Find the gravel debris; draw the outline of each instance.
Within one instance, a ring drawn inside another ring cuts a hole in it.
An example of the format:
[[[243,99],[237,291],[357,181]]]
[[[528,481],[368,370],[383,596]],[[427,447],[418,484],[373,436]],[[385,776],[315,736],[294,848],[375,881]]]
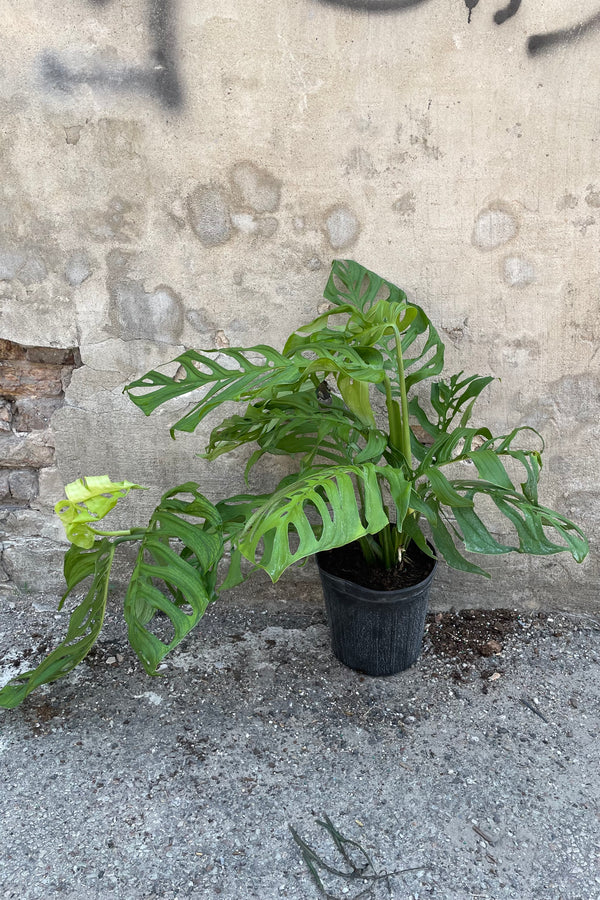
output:
[[[223,602],[211,608],[198,629],[165,662],[164,677],[147,678],[127,642],[125,627],[116,608],[95,651],[67,678],[36,691],[18,710],[0,712],[0,898],[15,900],[118,898],[308,900],[319,895],[290,832],[290,825],[332,865],[340,865],[314,817],[329,816],[343,834],[363,845],[379,871],[411,870],[375,885],[372,897],[510,900],[598,900],[600,896],[600,628],[595,618],[498,610],[448,611],[429,615],[422,658],[411,670],[389,678],[371,678],[343,667],[332,655],[321,602],[285,601],[265,605]],[[39,659],[63,635],[67,615],[36,611],[28,596],[0,605],[0,675],[6,677]],[[356,891],[331,875],[328,886],[334,897],[353,897]]]

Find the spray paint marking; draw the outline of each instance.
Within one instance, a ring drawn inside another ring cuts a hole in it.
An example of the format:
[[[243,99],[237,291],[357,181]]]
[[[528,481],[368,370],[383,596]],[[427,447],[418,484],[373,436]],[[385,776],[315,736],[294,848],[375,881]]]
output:
[[[561,29],[543,34],[532,35],[529,39],[527,45],[528,53],[533,56],[550,49],[556,45],[564,43],[570,44],[575,42],[584,35],[600,27],[600,11],[587,19],[570,28]]]
[[[494,22],[498,25],[502,24],[517,13],[521,4],[521,0],[511,0],[506,7],[497,11],[494,16]]]
[[[479,0],[465,0],[465,4],[468,10],[468,16],[467,23],[470,24],[471,22],[472,11],[478,4]]]
[[[165,107],[175,109],[182,105],[182,91],[177,72],[176,59],[176,44],[174,30],[174,10],[175,0],[147,0],[147,22],[150,39],[150,62],[144,66],[121,63],[113,64],[100,61],[78,67],[64,62],[58,54],[51,52],[43,53],[40,62],[42,79],[50,89],[69,94],[79,85],[89,85],[93,87],[123,93],[135,92],[156,98]],[[88,0],[93,6],[106,6],[112,0]]]

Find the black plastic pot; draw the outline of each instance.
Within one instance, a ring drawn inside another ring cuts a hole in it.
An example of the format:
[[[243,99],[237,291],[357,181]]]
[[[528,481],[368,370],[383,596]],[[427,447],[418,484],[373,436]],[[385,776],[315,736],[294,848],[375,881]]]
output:
[[[425,579],[418,584],[398,590],[384,591],[372,590],[333,574],[327,570],[326,553],[316,554],[329,623],[333,654],[346,666],[372,676],[386,676],[395,674],[412,666],[421,654],[426,614],[431,585],[437,565],[437,560]]]

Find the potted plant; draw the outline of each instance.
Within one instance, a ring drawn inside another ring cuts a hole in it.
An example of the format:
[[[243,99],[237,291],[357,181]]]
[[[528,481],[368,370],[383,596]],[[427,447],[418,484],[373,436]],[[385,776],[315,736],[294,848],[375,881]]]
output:
[[[207,415],[227,401],[242,403],[244,408],[214,427],[203,456],[211,461],[246,444],[256,445],[246,464],[246,477],[265,454],[294,458],[297,471],[284,477],[270,494],[240,494],[212,504],[192,480],[165,493],[146,527],[111,531],[100,529],[99,522],[137,483],[111,481],[107,476],[80,479],[69,486],[57,509],[72,545],[65,555],[66,595],[87,582],[87,593],[72,614],[66,638],[36,669],[17,677],[0,692],[0,706],[17,706],[32,689],[67,673],[86,655],[101,629],[114,553],[121,543],[138,542],[139,548],[123,604],[130,642],[149,674],[155,674],[162,658],[186,636],[218,594],[262,568],[275,582],[288,567],[316,553],[327,599],[335,652],[349,665],[378,674],[388,674],[413,663],[421,644],[427,594],[437,555],[457,570],[488,574],[463,553],[502,554],[512,551],[543,555],[566,551],[582,562],[589,548],[581,528],[538,502],[542,440],[531,428],[517,427],[501,437],[470,423],[475,401],[493,378],[460,373],[441,381],[445,347],[426,314],[397,287],[353,261],[334,261],[324,293],[330,308],[290,336],[281,352],[268,346],[185,352],[175,360],[180,368],[175,376],[152,370],[123,389],[146,416],[168,401],[191,394],[194,405],[171,427],[171,434],[194,431]],[[500,540],[485,520],[490,508],[512,526],[513,538]],[[175,633],[168,643],[151,630],[160,613],[168,617]],[[415,388],[431,378],[428,404]],[[524,448],[521,442],[526,434],[534,434],[539,449]]]

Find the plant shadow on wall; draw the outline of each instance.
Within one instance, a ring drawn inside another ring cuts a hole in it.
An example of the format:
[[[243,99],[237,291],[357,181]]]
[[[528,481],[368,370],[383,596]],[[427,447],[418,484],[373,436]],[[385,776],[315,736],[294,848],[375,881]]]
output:
[[[404,291],[353,261],[334,261],[324,294],[330,309],[291,335],[281,352],[266,345],[186,352],[177,358],[178,376],[152,370],[123,389],[146,415],[173,399],[192,395],[195,404],[171,427],[171,434],[194,431],[220,404],[238,401],[245,407],[213,428],[203,457],[211,461],[246,444],[256,445],[246,464],[246,477],[265,454],[282,455],[296,459],[297,471],[283,478],[271,493],[236,495],[212,504],[193,480],[166,491],[146,526],[112,531],[99,528],[100,520],[138,484],[112,481],[105,475],[72,482],[56,508],[72,545],[65,555],[66,597],[84,585],[88,591],[71,614],[66,639],[35,669],[16,677],[0,691],[0,706],[15,707],[36,687],[65,675],[86,656],[101,631],[114,555],[122,543],[136,542],[140,546],[123,603],[130,641],[148,674],[155,674],[163,657],[183,640],[220,592],[239,584],[260,568],[275,582],[288,567],[317,553],[324,583],[332,578],[339,608],[332,630],[334,651],[348,664],[374,674],[388,674],[410,665],[414,658],[380,664],[381,658],[407,640],[420,646],[425,609],[410,612],[408,626],[397,617],[409,591],[424,594],[438,555],[454,568],[470,573],[487,574],[462,552],[497,555],[514,551],[542,556],[567,550],[579,562],[589,550],[582,529],[538,501],[538,481],[542,467],[540,435],[521,426],[497,437],[487,428],[470,424],[475,401],[493,378],[460,373],[441,381],[445,347],[423,309],[407,300]],[[376,621],[370,638],[377,660],[372,670],[353,641],[358,631],[361,643],[370,612]],[[513,538],[500,539],[491,532],[498,513],[510,523]],[[414,389],[431,378],[428,404]],[[338,554],[361,561],[346,572]],[[161,632],[161,620],[171,626],[170,640]],[[535,450],[522,445],[527,436],[539,446]],[[376,395],[383,411],[378,421]]]

